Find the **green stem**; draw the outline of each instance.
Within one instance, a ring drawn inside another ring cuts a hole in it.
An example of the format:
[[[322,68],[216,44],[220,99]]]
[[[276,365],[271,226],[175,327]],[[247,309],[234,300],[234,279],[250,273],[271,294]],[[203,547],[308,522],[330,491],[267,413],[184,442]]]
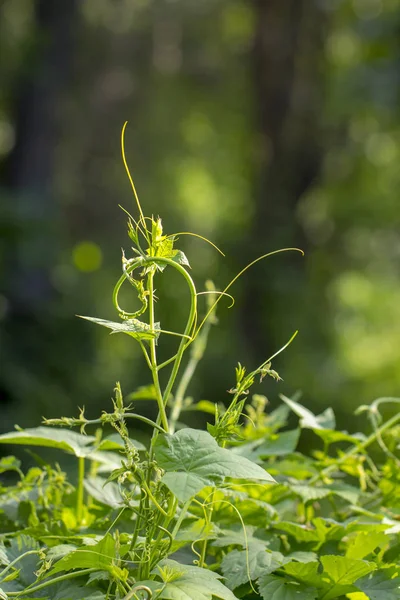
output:
[[[168,421],[165,408],[165,405],[163,401],[163,396],[160,387],[157,366],[156,341],[153,337],[149,342],[150,346],[150,354],[151,370],[157,397],[157,401],[162,425],[166,432],[168,430]],[[149,325],[151,330],[153,331],[155,327],[154,308],[154,288],[153,284],[154,272],[152,269],[148,275],[149,309]]]
[[[132,413],[124,413],[123,418],[133,418],[141,421],[145,423],[154,429],[158,429],[161,433],[165,433],[165,430],[161,426],[150,419],[144,416],[138,414]],[[72,426],[76,426],[100,424],[104,424],[105,419],[103,418],[89,420],[85,419],[84,420],[78,419],[71,419],[69,425]],[[50,426],[63,424],[63,421],[59,419],[44,419],[43,423]],[[102,414],[109,416],[108,412]]]
[[[84,457],[78,457],[78,477],[76,505],[76,510],[78,526],[82,524],[83,516],[83,507],[84,487],[85,461]]]
[[[180,514],[176,522],[172,532],[171,534],[173,538],[175,538],[186,515],[190,505],[192,502],[192,498],[188,500],[187,500],[185,504],[182,506]]]
[[[205,512],[206,520],[207,525],[212,522],[212,516],[214,508],[214,501],[216,488],[214,488],[211,497],[211,501],[209,502]],[[207,548],[207,538],[203,541],[199,565],[199,567],[204,567],[206,558]]]
[[[62,575],[49,580],[41,584],[31,587],[29,587],[22,591],[14,592],[7,592],[7,597],[16,597],[25,596],[28,594],[34,593],[43,589],[51,585],[70,579],[83,576],[94,572],[99,570],[96,568],[89,568],[78,571]]]

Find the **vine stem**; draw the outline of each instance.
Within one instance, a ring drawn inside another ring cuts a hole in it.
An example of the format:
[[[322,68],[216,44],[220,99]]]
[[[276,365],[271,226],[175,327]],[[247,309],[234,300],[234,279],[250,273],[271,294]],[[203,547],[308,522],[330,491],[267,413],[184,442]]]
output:
[[[163,428],[168,432],[168,421],[165,408],[165,404],[163,401],[163,396],[160,387],[157,365],[156,342],[155,338],[150,339],[150,359],[153,381],[156,391],[158,405],[160,414],[160,418]],[[153,282],[154,276],[154,272],[151,268],[148,278],[149,304],[148,303],[149,311],[149,325],[152,332],[155,328],[154,307],[154,287]]]
[[[78,457],[78,480],[77,489],[76,508],[77,520],[79,525],[83,524],[82,523],[83,517],[83,508],[84,486],[85,464],[85,457]]]

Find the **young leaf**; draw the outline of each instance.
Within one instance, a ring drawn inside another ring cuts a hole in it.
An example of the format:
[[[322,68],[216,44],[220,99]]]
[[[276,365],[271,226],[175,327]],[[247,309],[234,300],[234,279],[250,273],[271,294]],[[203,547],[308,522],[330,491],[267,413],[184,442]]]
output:
[[[111,333],[125,333],[137,340],[145,340],[158,339],[160,332],[160,323],[155,323],[153,331],[147,323],[142,322],[137,319],[128,319],[119,323],[97,318],[78,315],[79,317],[105,327],[111,329]]]
[[[155,571],[161,578],[163,582],[151,581],[140,582],[136,585],[145,585],[151,589],[157,599],[174,600],[213,600],[215,597],[221,600],[237,600],[236,596],[224,585],[219,580],[221,576],[210,570],[197,567],[180,564],[172,560],[167,559],[161,562]]]
[[[173,435],[166,434],[158,436],[155,446],[155,455],[158,465],[166,471],[162,479],[165,484],[175,495],[180,501],[185,502],[198,493],[205,487],[209,485],[217,485],[222,483],[225,477],[251,479],[269,482],[274,482],[273,478],[261,467],[227,449],[221,448],[210,434],[204,431],[187,428],[179,431]]]
[[[37,427],[8,433],[0,435],[0,443],[8,444],[29,445],[56,448],[73,454],[78,457],[85,457],[92,449],[87,447],[96,440],[94,436],[84,435],[68,430],[49,427]]]
[[[318,593],[316,589],[284,578],[271,575],[265,575],[260,578],[258,583],[260,595],[262,596],[263,600],[316,600],[318,597]]]

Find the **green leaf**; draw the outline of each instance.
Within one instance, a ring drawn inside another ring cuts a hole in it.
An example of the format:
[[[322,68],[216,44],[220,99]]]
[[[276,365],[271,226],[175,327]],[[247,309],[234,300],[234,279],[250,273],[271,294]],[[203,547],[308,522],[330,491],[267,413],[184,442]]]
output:
[[[189,261],[188,260],[186,256],[182,251],[178,250],[177,250],[175,255],[172,258],[173,261],[176,262],[181,265],[184,266],[190,267]]]
[[[326,429],[335,429],[335,417],[333,411],[330,407],[318,416],[314,415],[311,411],[295,401],[281,394],[280,397],[300,419],[300,426],[303,428],[307,428],[315,430]]]
[[[21,461],[16,458],[17,457],[11,456],[5,456],[7,457],[2,457],[0,461],[0,474],[9,471],[15,471],[19,472],[20,471]]]
[[[166,434],[158,436],[155,446],[155,457],[160,467],[167,472],[161,479],[180,501],[185,502],[198,493],[205,487],[209,485],[217,485],[222,483],[225,477],[251,479],[269,482],[274,482],[273,478],[261,467],[240,456],[229,450],[219,447],[216,441],[208,432],[188,428],[179,431],[173,435]]]
[[[81,434],[68,430],[49,427],[37,427],[8,433],[0,435],[0,443],[8,444],[29,445],[56,448],[73,454],[78,457],[84,457],[93,449],[89,445],[95,441],[95,437]]]
[[[320,556],[320,560],[323,566],[323,579],[325,583],[323,599],[326,600],[332,600],[332,599],[350,592],[354,589],[352,584],[375,569],[376,565],[362,560],[352,559],[346,557],[333,555]],[[329,578],[328,582],[326,577]]]
[[[181,528],[176,535],[175,540],[179,542],[192,542],[200,540],[206,540],[215,539],[218,534],[218,530],[217,526],[213,523],[208,522],[204,519],[198,519],[192,522],[189,526]]]
[[[137,340],[145,340],[158,339],[160,332],[160,323],[155,323],[153,331],[147,323],[142,322],[137,319],[128,319],[119,323],[97,318],[78,315],[81,318],[103,326],[112,330],[111,333],[125,333]]]
[[[320,574],[318,571],[319,569],[319,565],[318,561],[311,561],[306,563],[296,562],[293,561],[289,563],[284,565],[284,571],[289,575],[297,580],[301,583],[305,585],[314,587],[319,588],[324,585]]]
[[[381,532],[372,532],[360,531],[351,537],[348,543],[346,554],[347,558],[358,559],[363,559],[377,548],[384,549],[389,543],[389,537]]]
[[[264,600],[315,600],[318,596],[317,590],[287,579],[288,578],[279,577],[271,575],[265,575],[260,578],[258,584],[260,594]]]
[[[90,590],[90,588],[81,586],[70,581],[66,581],[44,589],[42,593],[48,595],[53,600],[104,600],[105,596],[100,590]],[[20,599],[25,600],[25,596]]]
[[[234,452],[252,461],[259,461],[263,458],[274,456],[283,456],[292,453],[296,448],[300,434],[300,429],[293,430],[277,434],[264,441],[258,440],[234,448]]]
[[[237,600],[236,596],[224,585],[219,580],[221,576],[210,570],[197,567],[180,564],[172,560],[167,559],[162,561],[153,573],[158,573],[163,582],[149,581],[140,582],[136,585],[147,585],[156,595],[157,599],[164,600],[212,600],[216,597],[222,600]]]
[[[305,502],[321,499],[331,495],[336,495],[353,504],[357,504],[361,492],[359,489],[349,485],[343,484],[335,484],[327,486],[320,486],[298,485],[295,484],[288,487]]]
[[[300,542],[316,542],[320,541],[320,537],[317,531],[313,528],[307,526],[289,522],[283,521],[276,524],[274,528],[285,532]]]
[[[36,579],[35,572],[38,568],[39,560],[38,554],[32,554],[24,557],[15,564],[15,568],[19,570],[18,581],[24,587],[25,587],[33,583]],[[32,550],[39,550],[39,546],[38,542],[29,536],[25,535],[20,535],[19,537],[13,538],[9,547],[5,549],[6,554],[9,562],[10,563],[25,553]],[[15,589],[13,582],[9,584],[2,583],[2,586],[6,592],[10,587],[10,591]]]
[[[125,449],[125,445],[123,439],[118,433],[114,433],[102,439],[96,449],[100,451],[110,450]],[[146,450],[146,447],[140,442],[134,439],[130,438],[130,442],[134,445],[137,450],[142,451]]]
[[[226,579],[226,584],[229,588],[234,589],[250,580],[257,580],[261,575],[271,573],[280,567],[286,561],[280,552],[268,551],[263,544],[253,543],[249,545],[248,551],[244,551],[234,550],[226,555],[221,562],[221,569],[223,574]]]
[[[391,569],[384,569],[368,575],[358,580],[355,585],[372,600],[399,600],[400,596],[400,576],[391,577]]]
[[[300,496],[304,503],[305,502],[312,501],[324,498],[331,494],[331,490],[322,487],[303,485],[292,485],[288,486],[296,495]]]
[[[127,398],[130,402],[130,400],[157,400],[157,392],[154,384],[150,384],[145,386],[141,386],[134,391],[128,394]]]
[[[361,441],[365,440],[365,435],[358,433],[352,435],[345,431],[340,431],[328,429],[316,429],[315,432],[326,444],[329,444],[341,442],[348,442],[354,444],[360,443]]]
[[[96,568],[100,570],[111,570],[113,566],[113,560],[116,556],[115,541],[111,535],[108,534],[96,544],[82,547],[73,552],[71,552],[59,560],[49,572],[47,576],[51,576],[63,571],[68,571],[75,569]]]
[[[97,501],[113,508],[121,508],[125,503],[120,491],[118,485],[112,482],[108,482],[100,477],[90,477],[84,481],[84,486],[87,492]]]

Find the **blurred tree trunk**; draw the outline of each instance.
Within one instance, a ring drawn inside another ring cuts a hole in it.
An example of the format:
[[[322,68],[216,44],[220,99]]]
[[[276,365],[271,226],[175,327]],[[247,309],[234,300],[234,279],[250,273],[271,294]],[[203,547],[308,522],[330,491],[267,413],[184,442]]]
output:
[[[326,14],[318,0],[253,0],[256,28],[252,55],[256,112],[255,166],[254,209],[247,254],[248,261],[271,250],[288,246],[298,246],[304,249],[305,241],[296,218],[296,208],[300,198],[310,187],[319,174],[322,155],[320,138],[323,86],[324,82],[323,59],[323,47],[326,34]],[[263,271],[268,275],[260,277],[260,268],[249,271],[244,302],[243,324],[250,352],[257,361],[277,346],[276,331],[279,331],[279,342],[288,332],[284,323],[275,323],[274,315],[285,315],[285,307],[293,307],[302,284],[303,266],[300,255],[295,254],[270,258]]]
[[[72,44],[72,36],[77,4],[77,0],[57,3],[46,0],[36,0],[34,4],[35,18],[35,29],[32,33],[31,50],[22,68],[14,93],[14,112],[13,116],[16,139],[14,147],[9,156],[5,171],[7,178],[5,184],[14,203],[13,207],[22,237],[17,238],[12,258],[14,276],[11,281],[11,301],[16,303],[24,312],[32,310],[32,306],[50,297],[50,288],[48,268],[56,254],[54,246],[57,238],[54,229],[57,222],[56,205],[52,197],[53,168],[60,128],[59,116],[57,112],[69,68]],[[45,232],[37,228],[47,223]]]

